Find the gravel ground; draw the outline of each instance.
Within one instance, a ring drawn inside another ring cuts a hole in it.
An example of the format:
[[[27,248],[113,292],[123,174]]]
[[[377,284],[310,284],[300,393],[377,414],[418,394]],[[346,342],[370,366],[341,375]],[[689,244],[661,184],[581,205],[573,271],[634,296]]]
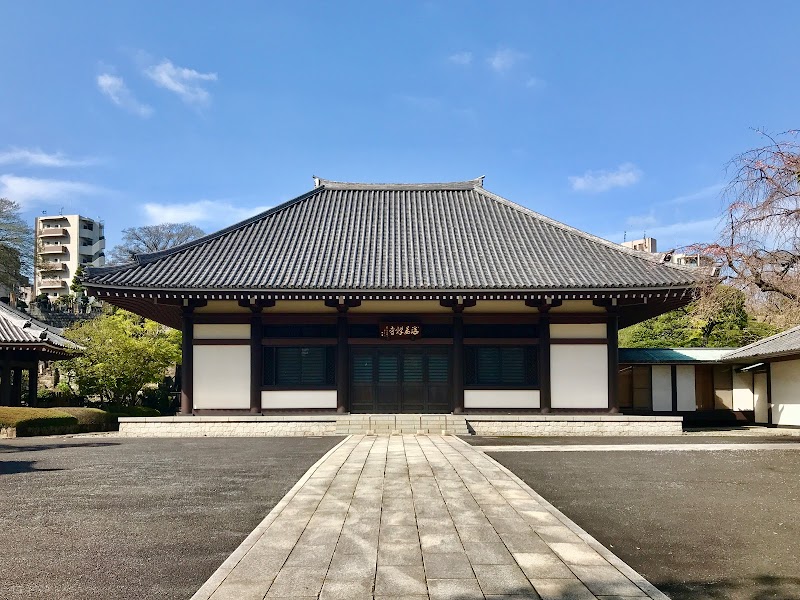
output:
[[[4,507],[0,515],[0,599],[185,599],[191,596],[287,492],[305,471],[342,438],[226,438],[138,439],[95,436],[5,440],[0,443],[0,498]]]
[[[624,436],[582,437],[578,436],[556,437],[493,436],[478,436],[464,437],[465,441],[473,445],[480,446],[538,445],[546,446],[567,445],[618,445],[641,444],[718,444],[741,443],[745,444],[758,443],[796,443],[800,449],[800,436],[777,436],[773,435],[763,436],[717,436],[682,435],[680,436],[654,436],[642,437]]]
[[[791,449],[727,451],[601,452],[493,453],[494,457],[674,600],[800,600],[800,451]],[[509,438],[472,439],[468,441],[477,445],[506,443]],[[508,444],[543,443],[541,439],[515,438]],[[570,445],[582,441],[561,439]],[[692,436],[691,443],[705,441]],[[708,443],[726,441],[716,437]],[[727,441],[752,441],[739,438]],[[596,440],[582,440],[591,445]]]

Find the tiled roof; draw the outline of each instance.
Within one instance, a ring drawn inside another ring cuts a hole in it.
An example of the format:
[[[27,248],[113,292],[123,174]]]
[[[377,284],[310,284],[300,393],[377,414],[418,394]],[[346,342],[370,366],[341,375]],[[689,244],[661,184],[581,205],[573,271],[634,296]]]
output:
[[[45,350],[43,351],[79,350],[81,347],[62,336],[63,329],[50,326],[35,319],[25,313],[13,308],[6,304],[0,302],[0,349],[8,348],[17,349],[27,348]]]
[[[442,184],[349,184],[316,179],[316,189],[238,224],[185,245],[156,253],[137,255],[135,263],[113,267],[87,269],[85,283],[102,287],[184,290],[357,290],[361,291],[408,290],[564,290],[685,288],[710,275],[709,270],[664,263],[661,256],[637,252],[569,227],[495,195],[482,188],[482,179]]]
[[[795,354],[800,354],[800,326],[796,326],[778,334],[765,338],[733,351],[725,355],[724,360],[730,361],[767,358]]]
[[[651,364],[700,363],[717,362],[731,352],[731,348],[620,348],[618,357],[621,364]]]

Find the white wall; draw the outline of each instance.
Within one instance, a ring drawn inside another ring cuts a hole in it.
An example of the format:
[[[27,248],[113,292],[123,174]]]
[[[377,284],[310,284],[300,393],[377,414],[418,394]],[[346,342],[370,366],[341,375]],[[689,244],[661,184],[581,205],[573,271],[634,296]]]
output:
[[[748,372],[741,373],[736,371],[734,367],[733,378],[733,410],[740,411],[754,411],[753,374]]]
[[[607,325],[602,323],[584,324],[561,324],[555,323],[550,325],[550,335],[551,339],[602,338],[607,337]]]
[[[485,408],[489,409],[498,408],[540,408],[540,394],[539,390],[464,390],[464,408]]]
[[[608,408],[608,352],[606,344],[553,344],[551,348],[551,407],[556,408]]]
[[[770,363],[771,375],[771,395],[773,424],[780,425],[800,426],[800,360],[791,360]]]
[[[267,409],[302,409],[307,408],[336,409],[337,405],[337,390],[275,390],[273,391],[262,391],[262,408]]]
[[[695,377],[695,369],[694,365],[689,366],[685,365],[678,365],[676,368],[677,408],[678,411],[692,411],[696,410]]]
[[[193,334],[195,339],[250,339],[250,324],[195,324],[193,328]]]
[[[768,402],[769,402],[767,390],[767,373],[755,373],[753,386],[754,392],[754,410],[755,412],[754,419],[756,423],[768,423],[768,413],[769,409]]]
[[[194,409],[245,409],[250,407],[250,345],[225,346],[219,345],[194,345],[193,381]]]
[[[652,365],[652,399],[654,411],[672,411],[672,392],[671,369],[671,365]]]

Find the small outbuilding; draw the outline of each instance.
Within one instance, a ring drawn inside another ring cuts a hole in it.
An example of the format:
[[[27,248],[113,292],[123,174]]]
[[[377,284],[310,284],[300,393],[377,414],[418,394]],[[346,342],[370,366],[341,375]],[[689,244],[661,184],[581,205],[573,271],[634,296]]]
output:
[[[4,303],[0,303],[0,406],[19,406],[22,402],[22,378],[24,370],[28,375],[28,393],[26,401],[29,406],[35,406],[37,395],[37,386],[40,361],[60,360],[68,358],[80,350],[80,347],[62,336],[63,330],[47,325]]]

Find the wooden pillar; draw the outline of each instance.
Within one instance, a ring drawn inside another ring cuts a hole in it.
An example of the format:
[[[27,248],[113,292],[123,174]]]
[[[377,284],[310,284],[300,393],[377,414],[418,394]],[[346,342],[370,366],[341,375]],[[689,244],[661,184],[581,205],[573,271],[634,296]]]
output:
[[[671,365],[671,398],[672,412],[677,414],[678,410],[677,382],[677,369],[676,365]]]
[[[337,413],[345,413],[349,412],[349,367],[348,320],[344,311],[341,311],[337,318],[337,343],[336,366],[337,398]]]
[[[461,311],[463,307],[455,306],[453,318],[453,348],[452,359],[453,363],[452,374],[453,379],[452,383],[453,397],[452,401],[454,414],[462,414],[464,409],[464,332],[463,315]]]
[[[539,346],[539,368],[540,390],[540,409],[542,413],[549,413],[551,410],[551,367],[550,322],[549,305],[544,304],[539,309],[539,324],[538,328]]]
[[[774,423],[773,416],[773,408],[772,385],[772,375],[771,362],[766,362],[766,374],[767,396],[767,407],[768,411],[767,418],[767,425],[772,427]]]
[[[263,333],[262,329],[261,306],[249,306],[252,311],[250,325],[250,371],[251,375],[250,382],[250,413],[255,414],[261,414],[262,410],[262,398],[261,389],[263,382],[262,369],[263,371],[263,346],[262,341]]]
[[[193,415],[193,325],[194,321],[193,310],[193,306],[183,306],[182,333],[182,362],[181,373],[182,377],[181,396],[181,415]]]
[[[11,406],[11,370],[8,358],[2,362],[2,368],[0,372],[0,377],[2,378],[0,381],[0,406]]]
[[[11,399],[11,406],[21,406],[21,395],[22,387],[21,389],[22,367],[14,367],[12,370],[12,376]]]
[[[618,385],[619,370],[618,359],[618,326],[619,320],[616,306],[609,306],[607,309],[608,313],[607,320],[608,371],[608,400],[609,412],[616,413],[619,411]]]
[[[28,371],[29,386],[28,387],[28,405],[34,408],[37,404],[38,394],[38,361]]]

